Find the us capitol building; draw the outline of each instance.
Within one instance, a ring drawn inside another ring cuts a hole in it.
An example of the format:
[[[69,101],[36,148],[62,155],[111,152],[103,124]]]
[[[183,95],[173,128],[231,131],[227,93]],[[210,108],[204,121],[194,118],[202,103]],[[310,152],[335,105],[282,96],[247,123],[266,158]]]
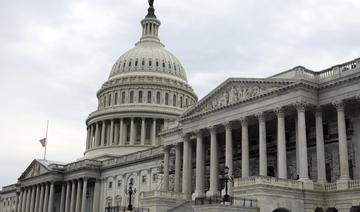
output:
[[[127,210],[130,200],[134,211],[165,212],[215,212],[219,211],[264,212],[360,212],[360,58],[316,72],[300,66],[265,78],[229,78],[199,101],[193,89],[188,83],[184,68],[178,59],[165,49],[158,36],[160,23],[154,12],[153,1],[149,1],[148,13],[142,21],[142,36],[135,46],[120,57],[113,66],[108,79],[97,92],[98,104],[97,109],[89,115],[86,121],[87,130],[86,149],[82,158],[70,164],[38,159],[33,160],[15,184],[2,187],[0,194],[0,212],[115,212]]]

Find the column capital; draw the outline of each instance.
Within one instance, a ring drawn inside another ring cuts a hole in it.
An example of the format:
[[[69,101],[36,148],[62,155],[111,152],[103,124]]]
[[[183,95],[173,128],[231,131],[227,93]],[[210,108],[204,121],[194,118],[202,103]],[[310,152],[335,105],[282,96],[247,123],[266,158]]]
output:
[[[248,118],[246,117],[242,117],[238,120],[240,121],[242,126],[247,126],[248,124]]]
[[[224,126],[226,130],[232,130],[232,126],[230,121],[223,123]]]
[[[216,127],[217,126],[213,125],[206,128],[211,132],[209,133],[213,132],[216,132]]]
[[[305,101],[298,101],[294,103],[294,105],[298,112],[305,112],[306,108],[309,104]]]
[[[182,135],[181,136],[184,141],[186,141],[190,140],[190,134],[188,133],[182,133]]]
[[[332,102],[332,104],[337,110],[338,111],[344,111],[344,104],[343,100],[336,100]]]
[[[193,134],[197,136],[202,135],[202,130],[200,129],[195,129],[193,132]]]
[[[144,121],[145,121],[146,118],[145,117],[141,117],[141,120]]]
[[[285,113],[284,107],[280,106],[277,106],[277,107],[273,109],[273,110],[278,117],[284,117]]]
[[[256,118],[260,121],[261,121],[265,120],[266,116],[265,118],[265,112],[257,112],[255,115]]]

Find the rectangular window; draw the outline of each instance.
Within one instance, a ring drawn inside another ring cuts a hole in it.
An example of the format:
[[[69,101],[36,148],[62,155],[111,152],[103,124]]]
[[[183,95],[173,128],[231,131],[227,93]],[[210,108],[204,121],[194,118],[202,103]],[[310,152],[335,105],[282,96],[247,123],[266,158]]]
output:
[[[112,187],[112,182],[109,182],[108,187],[110,190]]]
[[[147,180],[147,176],[145,175],[143,175],[142,178],[142,183],[145,184]]]
[[[169,105],[169,95],[167,92],[165,95],[165,105]]]
[[[119,104],[118,103],[118,94],[119,93],[115,92],[115,97],[114,102],[115,100],[115,105]]]
[[[121,180],[118,180],[118,184],[117,182],[118,186],[117,184],[118,188],[121,188],[122,182]]]
[[[180,100],[180,108],[183,108],[183,97],[181,95]]]
[[[152,181],[154,182],[157,181],[157,173],[155,173],[152,175],[153,177]]]
[[[130,91],[130,103],[134,103],[134,91]]]
[[[173,106],[176,107],[177,105],[177,99],[176,95],[173,95]]]
[[[108,106],[111,106],[111,94],[109,94],[108,102]]]
[[[126,95],[125,97],[125,92],[122,92],[122,96],[121,99],[122,97],[121,103],[124,104],[125,104],[125,99]]]
[[[159,104],[160,104],[160,92],[157,92],[156,99],[156,103]]]
[[[143,92],[141,91],[139,91],[138,96],[138,102],[141,103],[143,102]]]
[[[150,91],[148,91],[147,99],[147,103],[151,103],[152,97],[152,92]]]

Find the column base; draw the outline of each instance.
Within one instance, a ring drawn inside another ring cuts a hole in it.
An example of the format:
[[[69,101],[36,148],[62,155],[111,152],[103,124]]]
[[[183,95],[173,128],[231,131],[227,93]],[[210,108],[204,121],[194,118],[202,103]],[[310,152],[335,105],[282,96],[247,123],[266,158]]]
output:
[[[312,190],[314,189],[314,185],[313,181],[308,178],[300,178],[299,181],[302,182],[303,182],[303,188],[308,190]]]
[[[194,191],[196,192],[192,194],[192,200],[195,200],[196,198],[205,197],[205,195],[206,197],[205,192],[200,192]]]
[[[220,196],[220,192],[218,191],[212,191],[210,190],[206,192],[206,196],[209,197]]]
[[[348,177],[340,177],[336,182],[337,189],[340,190],[345,190],[349,188],[349,182],[350,178]]]

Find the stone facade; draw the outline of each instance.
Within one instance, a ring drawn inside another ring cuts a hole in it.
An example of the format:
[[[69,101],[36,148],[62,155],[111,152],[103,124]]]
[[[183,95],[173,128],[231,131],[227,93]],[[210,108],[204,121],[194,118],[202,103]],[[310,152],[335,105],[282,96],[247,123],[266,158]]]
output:
[[[316,73],[300,66],[267,78],[229,78],[199,101],[187,80],[184,68],[176,57],[166,50],[158,37],[160,22],[156,17],[152,3],[146,16],[141,23],[143,28],[142,37],[135,47],[120,57],[113,66],[109,78],[98,91],[98,107],[86,120],[87,129],[86,148],[83,158],[70,164],[35,159],[19,178],[16,184],[3,187],[0,193],[0,212],[102,212],[119,209],[123,210],[129,203],[129,188],[136,190],[131,200],[137,211],[166,212],[186,211],[309,212],[327,211],[354,212],[360,211],[360,58]],[[228,202],[222,202],[226,187],[232,199]],[[226,185],[224,178],[230,180]],[[223,172],[228,167],[228,174]]]

